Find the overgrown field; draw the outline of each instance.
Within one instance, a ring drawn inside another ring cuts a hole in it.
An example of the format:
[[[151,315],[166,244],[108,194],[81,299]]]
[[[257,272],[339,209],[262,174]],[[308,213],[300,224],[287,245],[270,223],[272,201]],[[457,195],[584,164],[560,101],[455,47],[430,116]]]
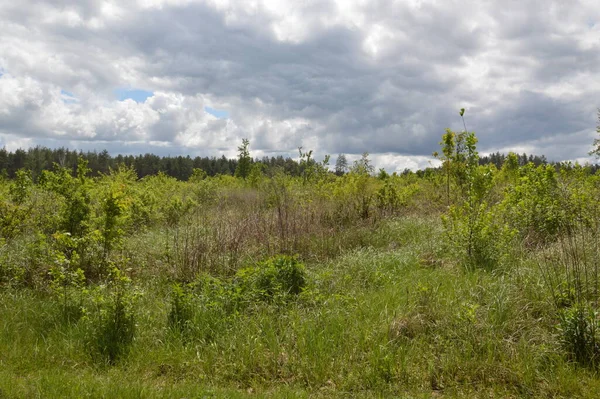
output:
[[[93,179],[82,159],[75,174],[58,166],[33,178],[25,169],[0,184],[0,397],[131,397],[140,398],[271,397],[275,398],[334,397],[597,397],[600,387],[599,262],[600,176],[581,166],[519,165],[516,156],[510,154],[500,170],[491,165],[479,165],[474,134],[447,132],[442,141],[442,168],[419,174],[375,175],[366,156],[341,177],[327,171],[326,166],[305,156],[301,162],[303,174],[296,177],[254,166],[240,154],[241,172],[235,176],[208,177],[199,169],[185,183],[161,174],[138,179],[133,170],[123,167]]]

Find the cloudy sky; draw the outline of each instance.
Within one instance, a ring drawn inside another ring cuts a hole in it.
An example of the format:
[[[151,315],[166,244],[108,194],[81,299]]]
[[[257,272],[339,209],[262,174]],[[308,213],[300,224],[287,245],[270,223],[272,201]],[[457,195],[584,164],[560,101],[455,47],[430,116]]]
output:
[[[318,155],[346,153],[351,157],[368,150],[377,166],[391,170],[427,166],[445,128],[463,129],[458,110],[465,106],[467,128],[478,133],[481,152],[514,150],[546,155],[551,159],[587,159],[595,133],[600,96],[600,6],[596,0],[567,1],[335,0],[258,0],[18,1],[0,0],[0,145],[12,150],[40,144],[84,149],[107,149],[112,153],[144,153],[234,156],[242,137],[250,138],[252,155],[297,155],[297,146],[315,150]]]

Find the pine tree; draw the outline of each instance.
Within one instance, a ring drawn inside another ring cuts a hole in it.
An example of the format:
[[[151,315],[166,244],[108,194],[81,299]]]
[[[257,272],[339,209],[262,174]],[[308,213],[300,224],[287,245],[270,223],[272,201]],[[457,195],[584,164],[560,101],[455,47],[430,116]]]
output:
[[[346,154],[340,153],[336,161],[335,168],[335,174],[339,176],[343,175],[347,172],[348,168],[348,162],[345,155]]]
[[[238,147],[238,162],[237,166],[235,170],[235,176],[240,177],[244,179],[249,175],[251,168],[251,164],[252,160],[249,153],[249,140],[244,138],[242,141],[242,145]]]

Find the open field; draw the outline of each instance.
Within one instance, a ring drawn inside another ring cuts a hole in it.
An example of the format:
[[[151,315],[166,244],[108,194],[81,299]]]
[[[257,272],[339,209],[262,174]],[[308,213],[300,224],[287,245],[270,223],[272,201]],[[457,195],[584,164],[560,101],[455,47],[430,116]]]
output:
[[[510,156],[502,168],[478,165],[476,151],[449,151],[441,169],[422,174],[378,175],[359,162],[344,176],[334,176],[317,163],[308,163],[300,177],[254,169],[245,177],[195,175],[186,183],[160,174],[139,180],[131,169],[123,168],[92,179],[81,161],[76,175],[60,168],[42,173],[34,184],[26,171],[0,184],[0,285],[0,397],[112,397],[137,398],[272,397],[276,398],[333,397],[598,397],[600,346],[598,326],[598,214],[600,195],[600,177],[576,166],[518,166]]]

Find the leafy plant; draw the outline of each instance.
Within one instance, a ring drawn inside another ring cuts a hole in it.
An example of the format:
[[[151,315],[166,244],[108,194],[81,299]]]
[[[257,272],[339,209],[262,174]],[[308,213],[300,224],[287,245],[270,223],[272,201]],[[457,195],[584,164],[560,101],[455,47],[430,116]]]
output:
[[[304,265],[298,261],[295,257],[281,255],[263,262],[252,268],[241,269],[236,276],[242,285],[242,290],[251,296],[255,296],[263,300],[286,299],[300,294],[306,285],[306,276]]]
[[[559,330],[561,343],[569,358],[581,365],[596,368],[600,363],[600,325],[597,311],[590,307],[580,303],[570,307],[560,310],[560,319]]]
[[[50,288],[53,292],[61,304],[63,317],[67,323],[79,320],[83,313],[84,299],[87,293],[85,286],[85,276],[83,270],[72,265],[77,263],[77,255],[69,259],[62,252],[55,252],[55,264],[50,268],[49,273],[51,279]]]
[[[577,227],[562,231],[559,237],[558,246],[553,249],[546,250],[539,265],[545,284],[549,291],[559,318],[560,323],[558,327],[562,345],[569,358],[578,363],[585,366],[596,367],[600,365],[600,335],[598,313],[598,305],[600,301],[600,246],[598,225],[591,229],[579,220]]]
[[[90,182],[87,175],[90,171],[85,160],[79,157],[76,175],[74,178],[69,170],[56,164],[54,172],[44,171],[40,178],[40,184],[44,187],[62,196],[64,200],[61,215],[61,229],[77,237],[83,236],[88,230],[88,223],[91,213],[89,188]]]
[[[238,147],[238,162],[237,166],[235,170],[235,176],[241,178],[246,179],[250,173],[252,165],[252,159],[249,153],[249,140],[245,138],[242,141],[242,145]]]
[[[569,216],[565,212],[565,205],[562,194],[559,189],[555,168],[549,165],[543,165],[536,167],[531,163],[519,169],[519,177],[517,182],[509,187],[501,205],[504,209],[507,217],[512,226],[518,230],[525,241],[530,244],[555,240],[561,228],[569,223]]]
[[[302,147],[298,147],[299,155],[299,166],[304,183],[313,182],[318,182],[324,179],[328,172],[328,168],[330,157],[329,155],[326,155],[322,161],[318,162],[312,157],[313,153],[313,149],[303,153]]]
[[[477,139],[474,133],[464,132],[458,135],[448,129],[442,140],[444,159],[444,166],[446,170],[448,191],[450,186],[451,175],[459,190],[458,203],[449,207],[447,212],[442,218],[446,233],[446,240],[450,251],[470,269],[481,267],[490,269],[498,266],[503,255],[507,254],[514,234],[508,226],[498,223],[498,213],[487,203],[486,198],[493,186],[496,170],[494,165],[478,166],[479,157],[476,147]]]
[[[87,312],[86,316],[88,323],[88,346],[94,359],[101,364],[113,365],[128,354],[135,337],[136,331],[135,303],[138,296],[131,286],[131,280],[123,274],[118,268],[114,267],[111,274],[111,279],[105,288],[94,291],[95,296],[93,298],[94,306],[91,312]]]
[[[33,184],[31,177],[31,172],[24,169],[21,169],[16,172],[15,180],[9,185],[8,196],[4,201],[0,201],[0,237],[10,240],[18,236],[24,230],[33,206],[27,203],[30,196]]]
[[[180,333],[184,333],[188,330],[193,320],[194,312],[193,295],[189,287],[179,284],[174,284],[172,288],[171,297],[171,307],[168,316],[168,324],[170,328]]]
[[[111,251],[115,245],[118,245],[119,241],[123,234],[123,230],[121,228],[122,220],[122,216],[125,210],[125,207],[123,199],[123,194],[121,191],[112,189],[108,192],[103,200],[102,208],[103,212],[103,217],[102,240],[105,261],[107,259]]]

